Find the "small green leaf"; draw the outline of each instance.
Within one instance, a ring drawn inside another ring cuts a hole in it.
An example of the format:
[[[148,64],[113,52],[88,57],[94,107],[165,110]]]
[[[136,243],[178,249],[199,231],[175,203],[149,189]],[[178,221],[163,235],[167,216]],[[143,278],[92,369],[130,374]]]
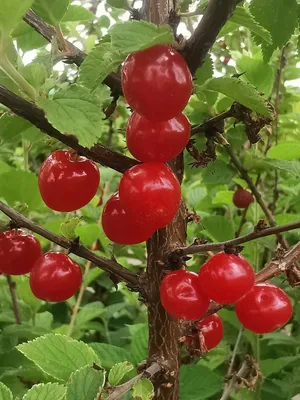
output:
[[[93,13],[88,10],[84,7],[76,5],[70,5],[67,10],[63,17],[62,21],[64,22],[75,21],[73,22],[82,21],[86,21],[94,18],[94,17]]]
[[[6,113],[5,113],[1,116],[0,121],[0,137],[3,142],[12,143],[19,140],[20,138],[21,133],[30,127],[31,127],[31,124],[22,118],[19,117],[15,115],[10,115]]]
[[[117,386],[121,381],[126,374],[133,370],[134,366],[130,362],[126,361],[113,365],[109,373],[108,378],[109,383],[113,386]]]
[[[213,74],[213,68],[212,59],[209,57],[211,56],[206,56],[205,60],[203,64],[200,68],[198,68],[195,75],[196,81],[195,83],[200,86],[202,86],[208,79],[212,78]]]
[[[154,388],[152,382],[148,379],[144,378],[137,381],[133,386],[133,398],[137,400],[150,400],[154,398]]]
[[[70,4],[70,0],[34,0],[32,8],[41,18],[50,24],[55,25],[59,24],[66,12]]]
[[[269,108],[265,104],[263,98],[259,95],[254,86],[248,84],[237,78],[219,77],[221,78],[213,78],[206,82],[203,88],[216,91],[225,95],[231,98],[241,104],[260,114],[267,116],[270,116],[270,112]]]
[[[98,238],[101,234],[101,229],[98,223],[90,223],[88,224],[80,225],[76,227],[75,231],[75,235],[80,237],[80,239],[81,243],[85,246],[91,246]]]
[[[234,179],[233,177],[233,181],[243,188],[243,189],[247,189],[248,187],[248,183],[244,180],[240,178],[235,177]]]
[[[13,400],[13,395],[11,391],[4,383],[0,382],[0,400]]]
[[[18,47],[24,51],[25,52],[29,50],[36,49],[40,48],[48,43],[47,40],[38,33],[30,26],[24,21],[20,21],[13,30],[11,34],[13,38],[17,40]]]
[[[91,343],[90,345],[98,356],[101,361],[101,366],[102,364],[103,368],[108,369],[112,368],[115,364],[129,360],[131,361],[131,354],[122,348],[112,345],[104,343]]]
[[[60,385],[56,383],[48,383],[46,384],[39,384],[35,385],[27,392],[23,398],[23,400],[60,400],[64,398],[66,392],[66,388],[62,385]]]
[[[211,185],[215,185],[219,184],[221,185],[226,184],[230,182],[234,174],[234,172],[228,164],[221,160],[217,160],[209,164],[210,165],[206,168],[205,168],[202,176],[203,178],[203,183],[205,183]]]
[[[97,301],[85,305],[81,308],[77,316],[76,322],[76,326],[81,328],[85,326],[86,323],[104,314],[105,314],[106,311],[102,302]]]
[[[233,223],[226,217],[218,215],[212,215],[207,217],[203,217],[201,221],[204,228],[203,233],[208,235],[213,241],[218,242],[233,239],[235,236],[235,232]]]
[[[33,1],[34,0],[1,0],[0,13],[0,29],[7,33],[9,33],[22,19],[22,18],[31,6]]]
[[[126,9],[128,8],[127,1],[125,0],[107,0],[107,4],[113,7],[120,9]]]
[[[169,44],[173,42],[173,35],[172,30],[169,25],[159,25],[159,26],[143,21],[130,21],[126,22],[120,22],[113,25],[109,31],[113,48],[125,54],[133,53],[158,44]]]
[[[264,378],[265,378],[273,374],[279,373],[282,369],[286,367],[290,364],[292,364],[296,362],[299,363],[300,357],[300,356],[288,356],[286,357],[282,357],[269,359],[265,359],[260,361],[260,369],[262,373]]]
[[[37,299],[33,294],[29,284],[29,281],[26,276],[25,279],[21,276],[22,277],[13,277],[16,282],[16,290],[18,299],[22,300],[27,304],[36,312],[38,311],[42,303],[41,300]],[[18,280],[16,279],[19,278]]]
[[[99,363],[98,358],[93,350],[85,343],[68,338],[68,337],[56,334],[48,334],[29,342],[18,345],[17,349],[32,361],[46,373],[62,381],[67,381],[72,373],[78,369],[94,363]]]
[[[266,158],[264,162],[266,166],[266,169],[270,166],[277,168],[279,170],[281,170],[298,177],[300,176],[300,162],[298,161],[291,161],[271,159]]]
[[[299,159],[300,157],[300,143],[298,142],[284,142],[274,146],[268,151],[267,156],[267,157],[279,160],[292,160]]]
[[[75,229],[79,223],[80,223],[81,219],[80,217],[74,217],[70,219],[63,222],[60,226],[61,231],[62,235],[69,239],[74,238],[75,234]]]
[[[232,200],[234,192],[229,190],[227,191],[219,191],[214,198],[212,202],[214,204],[220,204],[233,205],[233,201]]]
[[[222,390],[223,380],[221,376],[211,371],[207,368],[200,365],[185,365],[180,368],[180,400],[200,400],[210,398],[217,393]]]
[[[66,90],[60,90],[56,92],[52,100],[41,98],[38,99],[37,104],[44,109],[48,120],[52,125],[62,133],[77,135],[80,144],[87,147],[92,147],[97,141],[101,135],[104,115],[101,110],[101,104],[97,97],[91,94],[88,89],[74,84]]]
[[[95,90],[103,81],[105,77],[116,69],[121,63],[125,59],[125,55],[120,52],[113,49],[110,43],[101,43],[93,48],[86,58],[82,64],[79,71],[80,75],[79,82],[83,85],[91,90]]]
[[[94,400],[99,393],[105,382],[105,370],[96,370],[90,366],[86,366],[76,371],[71,375],[70,380],[67,384],[66,400]]]
[[[35,63],[31,63],[23,67],[22,71],[21,71],[23,76],[34,88],[38,89],[44,84],[47,77],[47,72],[45,66],[41,64]]]
[[[131,355],[136,364],[140,363],[142,361],[147,358],[148,338],[148,327],[145,325],[143,325],[140,327],[133,333],[131,345],[130,352]]]

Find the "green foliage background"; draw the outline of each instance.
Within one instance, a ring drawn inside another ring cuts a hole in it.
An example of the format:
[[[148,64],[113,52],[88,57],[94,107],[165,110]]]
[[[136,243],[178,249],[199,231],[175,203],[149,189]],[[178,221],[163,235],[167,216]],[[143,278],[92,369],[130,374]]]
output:
[[[0,25],[2,39],[10,34],[13,40],[5,39],[5,55],[35,90],[37,104],[45,110],[48,119],[60,132],[77,134],[80,144],[90,147],[97,141],[129,156],[124,137],[129,110],[123,98],[119,98],[115,112],[105,121],[103,112],[112,100],[109,88],[101,83],[108,73],[119,70],[119,66],[128,54],[158,43],[172,43],[171,30],[166,26],[158,28],[145,22],[121,23],[129,15],[127,9],[132,5],[123,0],[110,0],[100,4],[106,15],[88,10],[93,5],[82,0],[70,5],[68,0],[47,1],[43,0],[1,0]],[[23,325],[16,325],[6,278],[0,276],[0,400],[22,399],[29,400],[94,400],[106,377],[114,386],[135,376],[135,367],[147,356],[147,322],[146,307],[138,300],[138,295],[127,290],[124,284],[118,284],[118,291],[107,275],[97,268],[92,268],[85,277],[87,286],[70,340],[65,337],[68,332],[71,314],[76,298],[57,304],[45,303],[34,298],[30,291],[27,277],[14,277]],[[250,147],[242,124],[227,119],[225,136],[254,181],[261,175],[259,189],[266,204],[272,206],[275,172],[278,176],[279,197],[275,209],[275,223],[283,224],[300,220],[300,136],[299,132],[300,110],[299,74],[300,58],[298,43],[299,5],[296,0],[254,0],[240,4],[221,32],[202,68],[197,71],[194,83],[195,90],[185,111],[192,125],[200,124],[206,119],[226,110],[236,101],[258,113],[267,115],[269,111],[263,100],[274,99],[274,86],[281,48],[285,45],[285,56],[280,95],[278,138],[271,126],[261,131],[261,141]],[[11,113],[0,104],[0,198],[11,206],[27,205],[26,215],[54,233],[79,236],[84,245],[90,247],[97,242],[97,253],[109,258],[114,256],[120,264],[135,272],[144,271],[146,260],[145,245],[121,246],[110,244],[98,222],[103,206],[110,195],[117,190],[120,174],[110,169],[101,167],[101,189],[91,203],[76,213],[55,213],[45,206],[39,194],[37,176],[41,164],[51,150],[63,148],[61,144],[47,137],[35,127]],[[233,206],[232,195],[238,186],[248,187],[231,164],[227,153],[218,145],[217,159],[205,168],[191,168],[193,159],[185,153],[185,175],[182,187],[183,196],[190,210],[194,209],[201,218],[201,222],[188,224],[188,244],[198,237],[216,242],[234,238],[242,213]],[[256,391],[241,390],[231,395],[233,400],[287,400],[300,393],[300,359],[299,350],[300,328],[300,293],[298,288],[291,289],[281,276],[272,281],[284,288],[292,300],[294,308],[293,318],[283,330],[262,336],[245,331],[238,352],[238,361],[248,352],[258,360],[264,380]],[[194,364],[181,366],[181,400],[219,399],[222,392],[226,371],[240,328],[232,306],[219,311],[225,325],[225,334],[223,342]],[[20,18],[30,6],[48,23],[60,26],[63,34],[89,55],[80,68],[61,62],[61,55]],[[245,244],[243,254],[258,272],[274,255],[276,242],[273,236]],[[206,2],[184,0],[180,7],[185,32],[192,33]],[[255,201],[248,210],[241,234],[250,232],[264,215]],[[0,67],[0,83],[19,95],[25,95]],[[134,396],[151,397],[152,389],[147,381],[134,387]],[[205,258],[196,255],[188,263],[190,270],[197,271]],[[291,246],[300,240],[299,230],[284,234]],[[206,140],[203,134],[195,137],[197,149],[204,150]],[[39,236],[44,250],[56,249],[55,245]],[[32,50],[34,59],[28,64],[23,64]],[[102,366],[100,370],[91,369],[92,362]],[[84,268],[84,260],[71,256]],[[231,78],[235,74],[241,74],[240,78]],[[130,393],[123,400],[133,398]]]

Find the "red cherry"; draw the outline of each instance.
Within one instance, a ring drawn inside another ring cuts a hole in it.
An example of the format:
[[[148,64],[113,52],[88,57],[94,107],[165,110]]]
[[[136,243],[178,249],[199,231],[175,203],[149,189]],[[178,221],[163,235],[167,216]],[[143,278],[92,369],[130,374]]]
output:
[[[108,200],[103,210],[102,217],[102,226],[105,233],[108,238],[112,241],[119,244],[135,244],[143,242],[153,235],[153,230],[147,226],[142,224],[138,221],[132,218],[128,217],[121,204],[118,192]]]
[[[100,174],[97,165],[93,162],[83,157],[76,157],[72,151],[62,150],[57,150],[52,153],[44,162],[41,167],[39,174],[38,182],[41,195],[44,201],[48,207],[56,211],[64,212],[68,212],[76,210],[84,206],[90,202],[96,193],[100,182]]]
[[[227,254],[223,252],[220,252],[207,261],[201,268],[199,272],[200,284],[203,291],[214,301],[221,304],[227,304],[234,303],[246,293],[254,287],[255,277],[254,272],[250,264],[241,255]]]
[[[30,272],[36,261],[42,254],[42,249],[40,243],[33,235],[21,230],[13,230],[15,229],[0,234],[0,270],[2,273],[14,275],[21,275]]]
[[[200,318],[204,315],[208,308],[210,300],[202,291],[199,284],[199,280],[197,274],[184,270],[177,270],[167,274],[161,282],[160,291],[161,302],[166,311],[174,318],[188,320],[196,320]]]
[[[206,346],[207,351],[217,346],[221,341],[223,337],[224,333],[224,328],[222,320],[217,314],[214,314],[209,316],[198,322],[198,326],[200,329],[203,336],[204,342],[205,348]]]
[[[167,120],[176,116],[184,109],[191,95],[192,89],[192,78],[190,72],[186,63],[182,56],[169,46],[165,45],[158,45],[128,56],[124,64],[122,71],[122,88],[129,105],[140,114],[151,120]]]
[[[135,166],[126,171],[121,179],[119,187],[119,193],[122,205],[125,211],[130,217],[140,221],[152,229],[152,231],[166,226],[175,216],[178,210],[181,198],[181,192],[179,182],[172,170],[166,165],[162,163],[143,163]]]
[[[254,286],[252,290],[250,291],[236,303],[235,308],[236,313],[240,321],[247,329],[256,333],[261,334],[272,332],[278,329],[288,322],[292,315],[292,307],[290,299],[283,290],[273,284],[265,283],[261,283]]]
[[[74,295],[81,285],[82,279],[82,272],[80,266],[66,255],[67,254],[56,252],[48,252],[40,257],[36,262],[30,274],[30,284],[33,294],[39,299],[52,302],[59,302],[67,300]]]
[[[244,189],[239,189],[234,193],[233,198],[233,202],[237,208],[247,208],[253,201],[253,194]]]
[[[134,111],[129,120],[126,134],[127,142],[127,146],[132,155],[139,160],[146,162],[152,161],[165,162],[170,160],[183,151],[190,138],[190,125],[188,120],[182,112],[176,117],[166,121],[151,121],[140,115],[135,112]]]

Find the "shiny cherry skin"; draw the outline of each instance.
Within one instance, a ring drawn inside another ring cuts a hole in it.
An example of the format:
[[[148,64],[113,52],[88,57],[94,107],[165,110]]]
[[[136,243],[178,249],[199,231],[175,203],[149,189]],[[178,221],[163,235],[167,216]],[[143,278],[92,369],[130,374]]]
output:
[[[246,190],[241,188],[236,191],[233,196],[233,201],[234,205],[238,208],[247,208],[253,201],[253,194]]]
[[[161,302],[165,310],[174,318],[186,320],[196,320],[201,318],[206,312],[208,308],[210,300],[203,292],[199,284],[199,280],[197,274],[186,270],[177,270],[167,274],[162,280],[160,288],[160,294]]]
[[[133,111],[128,123],[126,135],[127,142],[127,146],[132,155],[139,160],[145,162],[166,162],[172,159],[182,152],[186,146],[190,138],[190,125],[188,119],[182,113],[172,119],[165,121],[159,121],[149,120]]]
[[[102,226],[105,233],[108,238],[115,243],[125,245],[141,243],[145,241],[151,237],[154,232],[151,228],[149,230],[148,226],[142,224],[137,220],[128,216],[124,210],[121,204],[118,192],[108,200],[104,207],[102,215]]]
[[[267,283],[260,283],[255,285],[252,289],[235,304],[235,310],[238,318],[244,327],[253,332],[260,334],[270,333],[280,328],[288,322],[292,315],[292,305],[290,299],[284,291],[275,285]]]
[[[245,294],[253,288],[255,280],[255,274],[251,266],[244,257],[240,255],[228,254],[220,252],[209,259],[201,268],[199,272],[199,276],[201,288],[211,299],[220,304],[229,304],[234,303]]]
[[[165,227],[175,216],[178,210],[181,198],[181,190],[179,182],[172,170],[166,164],[153,162],[136,165],[125,172],[121,179],[119,187],[119,194],[123,208],[128,215],[146,225],[153,230]]]
[[[178,115],[186,106],[192,91],[192,79],[191,74],[185,61],[182,56],[168,45],[157,45],[142,51],[129,55],[125,61],[122,71],[122,86],[124,95],[128,103],[137,113],[153,121],[163,120],[168,120]]]
[[[63,212],[70,212],[79,209],[89,203],[96,193],[100,182],[100,174],[97,165],[93,162],[83,157],[77,157],[73,151],[63,150],[55,151],[45,160],[40,169],[38,180],[39,187],[41,195],[46,205],[53,210]]]
[[[13,230],[0,234],[0,272],[12,275],[21,275],[30,272],[36,261],[42,254],[42,249],[40,243],[33,235],[21,230]]]
[[[34,295],[39,299],[51,302],[60,302],[65,301],[74,295],[80,287],[82,280],[82,272],[80,266],[64,253],[56,252],[48,252],[40,257],[36,262],[30,274],[30,286]]]
[[[224,328],[222,319],[216,314],[213,314],[209,316],[198,322],[198,326],[202,334],[204,341],[204,345],[207,351],[217,346],[221,341],[223,337],[224,333]]]

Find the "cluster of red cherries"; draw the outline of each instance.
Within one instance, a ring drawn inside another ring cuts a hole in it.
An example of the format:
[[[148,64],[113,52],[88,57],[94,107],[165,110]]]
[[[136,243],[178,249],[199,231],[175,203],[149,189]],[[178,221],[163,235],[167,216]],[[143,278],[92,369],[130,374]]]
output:
[[[278,329],[288,322],[292,314],[292,307],[290,299],[282,289],[270,283],[255,283],[255,275],[252,267],[243,256],[221,252],[209,259],[200,269],[199,274],[183,269],[170,272],[163,278],[160,289],[161,302],[166,311],[175,318],[179,319],[195,321],[199,320],[198,325],[200,331],[204,337],[205,345],[207,350],[217,345],[223,337],[223,325],[220,317],[215,314],[202,319],[209,309],[210,299],[222,305],[235,304],[235,312],[242,325],[249,330],[259,334],[268,333]]]
[[[120,182],[119,189],[107,202],[104,208],[102,216],[102,226],[107,237],[114,242],[120,244],[137,244],[145,241],[158,229],[165,227],[176,216],[181,200],[181,191],[179,181],[169,166],[165,164],[183,151],[190,137],[190,125],[188,120],[182,112],[190,97],[192,90],[192,80],[190,72],[183,58],[168,45],[158,45],[142,51],[129,55],[125,61],[122,71],[122,88],[127,102],[134,111],[129,119],[126,134],[127,146],[132,155],[142,162],[125,172]]]

